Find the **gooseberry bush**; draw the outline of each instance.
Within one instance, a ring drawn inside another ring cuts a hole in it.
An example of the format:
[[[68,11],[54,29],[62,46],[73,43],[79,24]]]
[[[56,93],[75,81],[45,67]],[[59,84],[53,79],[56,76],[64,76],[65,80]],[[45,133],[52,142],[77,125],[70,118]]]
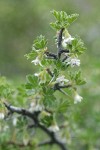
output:
[[[46,149],[59,150],[57,149],[65,150],[76,149],[73,139],[75,136],[77,126],[77,122],[75,122],[73,115],[77,106],[84,101],[78,90],[81,85],[85,84],[85,81],[82,76],[81,71],[79,68],[81,63],[79,57],[86,49],[83,42],[79,36],[73,36],[68,32],[68,28],[77,18],[79,14],[73,14],[69,15],[63,11],[55,11],[55,10],[51,12],[55,18],[55,22],[51,23],[51,27],[55,30],[56,34],[54,38],[56,46],[56,50],[52,51],[49,50],[47,45],[48,41],[45,37],[41,35],[36,38],[33,43],[31,52],[25,55],[31,62],[33,64],[36,71],[32,74],[27,75],[26,79],[26,83],[16,88],[10,82],[6,81],[5,77],[0,77],[0,148],[5,150],[14,149],[19,149],[24,148],[25,150],[34,149],[39,150]]]

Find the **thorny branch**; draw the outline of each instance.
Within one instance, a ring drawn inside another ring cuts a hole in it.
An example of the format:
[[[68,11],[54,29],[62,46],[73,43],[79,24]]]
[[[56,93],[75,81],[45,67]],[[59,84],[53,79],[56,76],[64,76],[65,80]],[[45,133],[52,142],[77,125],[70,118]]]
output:
[[[58,49],[61,50],[62,44],[61,46],[62,42],[62,36],[64,29],[63,27],[59,32],[58,35],[58,40],[57,38],[58,42]]]
[[[64,53],[69,53],[69,50],[65,49],[62,48],[62,37],[64,29],[63,27],[58,33],[57,36],[57,44],[58,50],[57,54],[54,54],[48,51],[45,52],[45,53],[48,58],[55,59],[55,60],[60,59],[60,58],[63,52]],[[66,60],[67,58],[68,57],[63,58]],[[63,61],[64,61],[64,60],[63,59]]]
[[[60,59],[62,53],[69,53],[69,50],[65,49],[62,48],[62,36],[64,29],[63,27],[59,32],[58,35],[57,39],[58,49],[58,58]]]
[[[58,145],[59,148],[61,148],[61,150],[67,150],[67,149],[64,142],[60,139],[59,139],[55,133],[51,131],[46,127],[39,122],[38,117],[38,116],[40,112],[31,112],[26,109],[12,106],[13,105],[8,105],[8,104],[4,102],[5,107],[11,112],[13,113],[17,113],[23,115],[21,116],[26,116],[32,119],[37,126],[39,128],[43,131],[50,137],[50,141],[47,141],[39,144],[38,146],[47,145],[54,144]],[[23,144],[19,144],[20,147],[20,145],[23,146]],[[9,144],[13,144],[15,143],[11,143]],[[31,145],[30,142],[29,145]]]
[[[53,74],[49,68],[46,69],[48,73],[52,78],[53,76]]]
[[[47,50],[45,53],[48,57],[53,59],[57,59],[57,55],[49,52]]]
[[[72,85],[71,84],[60,86],[59,83],[56,83],[53,88],[54,90],[58,90],[71,87]]]

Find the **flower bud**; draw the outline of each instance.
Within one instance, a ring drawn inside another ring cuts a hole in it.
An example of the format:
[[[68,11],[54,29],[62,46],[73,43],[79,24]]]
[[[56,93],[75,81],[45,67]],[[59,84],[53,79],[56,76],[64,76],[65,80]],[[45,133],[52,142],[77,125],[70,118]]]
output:
[[[83,97],[81,97],[76,91],[75,93],[74,100],[74,104],[78,104],[77,103],[82,101]]]

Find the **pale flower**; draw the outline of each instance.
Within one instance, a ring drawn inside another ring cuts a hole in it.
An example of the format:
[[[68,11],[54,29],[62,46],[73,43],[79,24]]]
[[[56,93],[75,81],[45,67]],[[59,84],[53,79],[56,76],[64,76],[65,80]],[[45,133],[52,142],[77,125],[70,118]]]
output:
[[[23,141],[24,145],[27,146],[29,142],[29,138],[27,134],[25,136],[24,134]]]
[[[0,112],[0,118],[1,120],[4,119],[5,115],[4,117],[4,113]]]
[[[59,126],[58,128],[57,124],[52,124],[48,129],[50,130],[48,131],[55,132],[59,131]]]
[[[39,77],[40,75],[40,73],[35,73],[34,76]]]
[[[14,127],[15,125],[16,127],[17,121],[18,121],[16,117],[14,117],[12,122]]]
[[[33,112],[36,104],[33,102],[31,102],[30,105],[29,111]]]
[[[35,107],[35,103],[33,102],[31,102],[30,105],[30,107]]]
[[[81,97],[76,91],[75,93],[74,100],[74,104],[78,104],[77,103],[82,101],[83,97]]]
[[[29,111],[33,112],[36,111],[34,112],[41,111],[42,111],[44,107],[42,106],[44,105],[37,104],[36,105],[33,101],[30,105]]]
[[[67,59],[67,64],[70,65],[72,66],[70,67],[79,66],[80,66],[80,60],[76,58],[71,58],[73,59],[69,59],[69,62]]]
[[[67,46],[67,44],[71,44],[73,42],[71,41],[75,39],[72,37],[71,38],[71,34],[68,38],[64,38],[63,42],[62,40],[62,45],[65,49]]]
[[[42,106],[44,105],[37,104],[34,109],[35,112],[40,111],[42,111],[44,107]]]
[[[43,67],[39,58],[40,57],[36,57],[36,59],[31,62],[35,64],[33,65],[38,65],[38,64]]]
[[[69,82],[69,80],[64,78],[66,77],[63,75],[61,76],[56,79],[56,83],[59,83],[62,87],[64,84],[64,82]]]

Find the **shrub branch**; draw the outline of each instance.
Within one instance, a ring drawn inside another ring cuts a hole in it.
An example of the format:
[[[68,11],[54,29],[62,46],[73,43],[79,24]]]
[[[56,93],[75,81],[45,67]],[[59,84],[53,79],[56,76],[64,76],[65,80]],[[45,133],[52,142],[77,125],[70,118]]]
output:
[[[48,129],[48,128],[41,124],[38,119],[38,116],[40,112],[31,112],[26,109],[18,107],[13,106],[8,104],[4,102],[5,107],[11,112],[13,113],[17,113],[23,116],[26,116],[32,119],[37,126],[39,128],[43,131],[49,136],[51,140],[50,141],[46,141],[39,144],[37,145],[40,146],[54,144],[58,145],[58,147],[62,150],[67,150],[67,149],[64,142],[62,142],[62,140],[58,138],[56,134]],[[24,144],[19,144],[19,146],[22,145]],[[12,143],[13,144],[11,141],[10,145]]]

